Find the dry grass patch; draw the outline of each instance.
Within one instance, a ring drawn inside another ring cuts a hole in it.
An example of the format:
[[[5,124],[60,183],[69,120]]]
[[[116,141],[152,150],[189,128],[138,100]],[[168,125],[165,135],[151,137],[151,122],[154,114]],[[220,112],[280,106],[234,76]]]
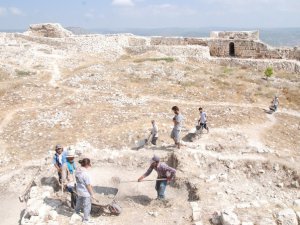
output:
[[[174,62],[175,60],[174,58],[170,57],[161,57],[159,58],[146,58],[136,59],[132,62],[138,63],[147,62],[145,61],[155,62],[164,61],[170,63],[170,62]]]

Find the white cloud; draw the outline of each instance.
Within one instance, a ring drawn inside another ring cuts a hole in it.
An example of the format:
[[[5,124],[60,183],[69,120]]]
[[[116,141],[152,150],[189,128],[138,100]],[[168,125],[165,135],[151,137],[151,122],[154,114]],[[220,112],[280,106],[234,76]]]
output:
[[[0,16],[2,16],[6,15],[7,11],[7,9],[3,7],[0,7]]]
[[[10,15],[17,16],[21,16],[25,14],[18,8],[14,7],[10,7],[6,8],[4,7],[0,7],[0,16]]]
[[[133,0],[112,0],[112,4],[116,6],[134,6],[134,4]]]
[[[8,7],[9,12],[13,15],[18,16],[23,15],[23,12],[18,8],[14,7],[10,7],[9,9]]]
[[[150,5],[149,7],[153,14],[159,14],[172,15],[179,16],[188,15],[192,15],[196,13],[196,11],[191,8],[187,7],[177,6],[179,5],[167,4],[160,4],[156,5]]]

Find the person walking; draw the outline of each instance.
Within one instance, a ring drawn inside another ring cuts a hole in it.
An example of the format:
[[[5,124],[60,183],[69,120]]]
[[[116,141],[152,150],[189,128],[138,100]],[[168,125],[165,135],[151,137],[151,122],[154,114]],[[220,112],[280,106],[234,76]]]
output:
[[[279,98],[276,96],[275,96],[271,103],[274,110],[272,111],[276,112],[278,108],[279,104]]]
[[[202,133],[203,128],[207,130],[207,133],[209,133],[209,129],[207,125],[207,116],[206,112],[203,111],[203,108],[200,107],[199,109],[200,117],[198,121],[199,128]]]
[[[90,216],[91,209],[91,205],[92,201],[91,200],[93,197],[93,190],[90,177],[88,173],[88,169],[92,166],[91,165],[90,159],[86,158],[79,160],[81,167],[77,169],[75,174],[76,182],[77,195],[78,195],[76,203],[75,211],[78,215],[80,212],[80,210],[83,210],[84,217],[83,218],[83,222],[87,224],[91,222],[89,218]]]
[[[157,180],[156,183],[155,187],[157,194],[157,199],[159,200],[163,200],[165,197],[165,193],[166,187],[168,183],[175,178],[176,170],[173,168],[168,166],[166,163],[160,162],[160,158],[159,157],[154,155],[151,160],[150,162],[150,166],[144,175],[142,175],[139,179],[138,177],[138,182],[141,182],[145,177],[149,176],[152,172],[154,169],[157,173],[157,179],[164,179],[162,180]]]
[[[155,121],[156,120],[153,120],[151,121],[152,125],[151,136],[152,134],[151,143],[154,145],[156,145],[156,143],[158,139],[158,127]]]
[[[173,106],[172,109],[175,115],[173,118],[174,127],[173,128],[171,133],[171,137],[174,141],[175,143],[175,147],[176,145],[179,150],[180,148],[180,136],[183,120],[183,116],[180,114],[179,109],[177,106]]]

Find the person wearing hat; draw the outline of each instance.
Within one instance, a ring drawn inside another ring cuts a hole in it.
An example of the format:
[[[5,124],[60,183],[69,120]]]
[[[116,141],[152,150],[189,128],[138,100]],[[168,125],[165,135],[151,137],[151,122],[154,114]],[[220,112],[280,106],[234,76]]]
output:
[[[66,162],[66,151],[64,151],[62,145],[58,144],[55,147],[55,152],[56,152],[53,158],[53,164],[55,167],[58,173],[59,183],[63,182],[62,181],[62,167]]]
[[[74,208],[75,208],[76,202],[76,196],[77,198],[75,191],[76,190],[75,173],[76,167],[74,159],[76,157],[75,152],[75,150],[70,147],[69,147],[66,154],[66,163],[63,164],[62,169],[62,182],[63,184],[71,194],[71,207]]]
[[[160,158],[158,156],[154,155],[151,160],[150,162],[150,166],[144,175],[141,176],[138,180],[138,182],[141,182],[143,179],[151,174],[154,168],[158,175],[157,178],[161,180],[157,180],[156,183],[155,188],[157,192],[157,199],[159,200],[163,200],[165,197],[165,192],[167,184],[173,179],[175,178],[176,170],[165,163],[164,162],[160,162]]]

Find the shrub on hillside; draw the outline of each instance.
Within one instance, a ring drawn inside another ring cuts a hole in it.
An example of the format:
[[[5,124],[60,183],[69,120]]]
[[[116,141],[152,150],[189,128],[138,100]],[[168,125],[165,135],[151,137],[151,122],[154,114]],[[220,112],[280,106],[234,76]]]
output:
[[[273,75],[273,68],[271,67],[267,67],[264,73],[266,77],[267,81],[268,79],[269,78]]]

